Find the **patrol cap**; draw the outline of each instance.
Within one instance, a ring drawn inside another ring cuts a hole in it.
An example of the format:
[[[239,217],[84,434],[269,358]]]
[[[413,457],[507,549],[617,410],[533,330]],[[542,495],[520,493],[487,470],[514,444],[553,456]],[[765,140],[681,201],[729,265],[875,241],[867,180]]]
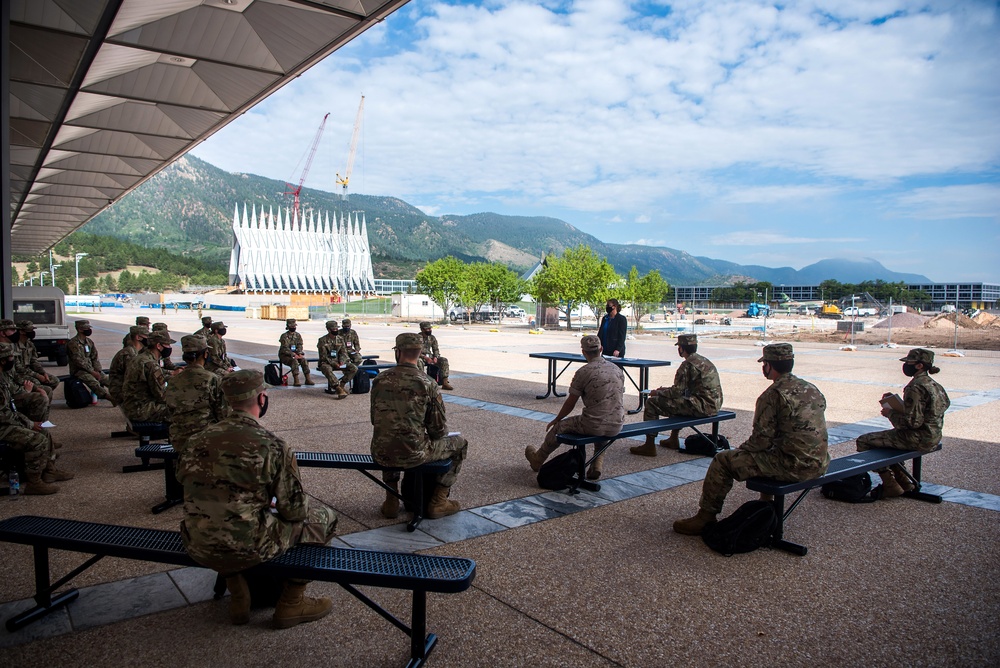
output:
[[[208,348],[208,343],[206,337],[202,335],[184,335],[181,340],[182,353],[189,353],[202,352]]]
[[[344,318],[342,321],[342,325],[350,325],[352,321],[348,318]]]
[[[215,321],[211,323],[211,330],[213,331],[217,331],[218,329],[225,328],[225,326],[224,322],[220,321]]]
[[[35,328],[33,322],[29,320],[23,320],[17,323],[17,329],[23,331],[32,332]]]
[[[286,327],[291,327],[296,325],[296,319],[292,318],[288,318],[287,320],[286,318]]]
[[[422,337],[416,333],[402,333],[396,336],[394,349],[422,349],[423,347]]]
[[[264,383],[262,371],[252,369],[243,369],[230,373],[222,378],[221,387],[226,398],[230,403],[243,401],[251,398],[264,391],[267,387]]]
[[[794,360],[793,348],[791,344],[785,343],[779,343],[777,344],[771,344],[764,347],[762,357],[758,359],[758,362],[769,361]]]
[[[137,316],[135,319],[135,324],[137,325],[149,327],[150,323],[150,318],[147,316]]]
[[[155,344],[169,344],[177,342],[172,339],[166,330],[155,330],[149,334],[146,339],[148,343]]]
[[[13,345],[9,343],[0,343],[0,359],[3,359],[14,356],[15,353]]]
[[[0,322],[0,330],[16,329],[16,325],[12,319],[2,319]]]
[[[168,325],[162,322],[158,322],[152,324],[151,331],[168,331]]]
[[[426,330],[428,331],[432,329],[432,323],[428,321],[423,321],[419,323],[419,328],[422,330]]]
[[[203,326],[210,326],[212,322],[212,317],[210,316],[203,316],[201,319]]]
[[[928,367],[933,365],[935,355],[933,351],[921,348],[916,348],[909,351],[906,357],[900,358],[900,361],[911,363],[922,363]]]
[[[129,334],[133,336],[137,335],[143,337],[148,336],[149,332],[148,328],[146,326],[138,325],[134,325],[129,328]]]
[[[329,320],[325,322],[326,329],[332,332],[333,331],[337,330],[337,325],[336,321],[332,320]]]
[[[588,335],[581,338],[581,349],[585,352],[596,352],[600,350],[602,346],[599,337],[595,335]]]
[[[697,345],[697,334],[682,334],[677,336],[677,340],[675,345]]]
[[[90,324],[89,320],[76,320],[74,324],[77,331],[90,327]]]

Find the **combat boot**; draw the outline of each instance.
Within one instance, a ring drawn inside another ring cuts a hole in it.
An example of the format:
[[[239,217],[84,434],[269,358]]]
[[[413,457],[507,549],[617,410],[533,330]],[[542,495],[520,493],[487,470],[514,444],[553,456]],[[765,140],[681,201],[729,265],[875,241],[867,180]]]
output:
[[[659,442],[659,445],[666,448],[675,450],[679,450],[680,446],[679,437],[679,431],[672,431],[670,437]]]
[[[230,620],[235,625],[242,625],[247,624],[250,620],[251,597],[248,585],[245,579],[242,575],[238,574],[237,575],[226,577],[226,585],[231,594],[229,608]]]
[[[73,473],[57,469],[53,461],[49,460],[42,474],[42,480],[46,483],[61,482],[73,479],[75,477]]]
[[[460,503],[448,499],[450,488],[438,484],[433,491],[432,496],[427,506],[426,515],[429,519],[437,519],[452,515],[456,513],[460,510]]]
[[[312,380],[310,372],[304,370],[303,372],[305,385],[310,386],[314,386],[315,382]]]
[[[685,535],[700,535],[707,526],[716,522],[717,514],[700,509],[694,517],[675,521],[673,524],[673,530],[678,533]]]
[[[657,453],[655,445],[655,436],[651,434],[646,436],[646,439],[644,444],[640,446],[634,446],[630,447],[630,453],[637,455],[651,457],[656,457]]]
[[[910,492],[917,488],[907,474],[904,467],[898,463],[889,467],[892,473],[894,478],[901,488],[906,492]]]
[[[26,472],[26,481],[21,494],[28,495],[48,495],[57,493],[59,489],[56,485],[50,484],[43,481],[41,472]]]
[[[905,491],[902,486],[898,483],[891,470],[886,469],[878,472],[882,480],[882,498],[892,498],[902,496]]]
[[[538,472],[550,453],[544,446],[538,448],[528,445],[525,449],[525,456],[533,472]]]
[[[381,514],[388,519],[396,519],[399,513],[400,505],[398,496],[386,490],[386,497],[381,507]],[[397,495],[399,491],[399,484],[397,480],[396,482],[386,483]]]
[[[292,373],[293,377],[293,386],[295,387],[299,387],[301,386],[299,373],[297,371],[293,371]]]
[[[441,389],[450,391],[454,389],[452,385],[449,382],[448,378],[446,377],[441,380]]]
[[[346,388],[345,384],[342,382],[336,386],[337,400],[343,399],[347,397],[349,393]]]
[[[275,609],[273,620],[275,628],[286,629],[302,623],[314,621],[325,617],[332,610],[332,601],[328,598],[313,598],[303,595],[308,583],[300,582],[286,581],[281,595]]]
[[[602,473],[603,461],[604,455],[603,453],[596,457],[591,464],[586,473],[586,478],[589,480],[595,480],[599,479]],[[603,446],[603,443],[598,443],[596,447],[599,448]]]

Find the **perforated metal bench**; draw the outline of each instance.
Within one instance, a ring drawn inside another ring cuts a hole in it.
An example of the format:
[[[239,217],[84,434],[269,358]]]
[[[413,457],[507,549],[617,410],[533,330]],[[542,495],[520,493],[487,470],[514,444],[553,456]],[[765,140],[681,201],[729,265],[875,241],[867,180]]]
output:
[[[712,439],[716,442],[719,432],[719,422],[735,419],[736,415],[733,411],[719,411],[716,415],[705,417],[676,417],[625,424],[617,435],[613,437],[565,433],[557,435],[558,443],[581,449],[583,453],[583,463],[569,490],[570,495],[582,488],[591,491],[600,491],[600,485],[585,479],[585,472],[588,465],[616,441],[627,438],[687,428],[692,428],[700,434],[698,427],[708,424],[712,424]],[[588,460],[586,456],[586,448],[587,444],[595,444],[596,448],[593,456]]]
[[[942,503],[941,496],[920,491],[921,463],[924,452],[889,449],[873,449],[852,454],[832,460],[824,475],[810,480],[791,482],[785,482],[763,477],[750,478],[746,482],[748,490],[774,495],[773,505],[779,521],[769,546],[802,556],[807,553],[807,547],[783,539],[783,523],[810,491],[827,483],[885,468],[897,464],[912,460],[912,473],[908,474],[915,486],[914,490],[904,493],[906,497],[932,503]],[[784,496],[796,492],[801,492],[786,511],[784,507]],[[940,443],[931,453],[939,451],[942,447]]]
[[[402,469],[381,466],[375,462],[371,455],[346,453],[304,452],[294,452],[299,468],[321,468],[357,470],[388,492],[393,494],[403,502],[403,495],[391,488],[371,472],[394,471],[412,471],[417,474],[415,480],[415,495],[418,499],[423,498],[423,480],[426,474],[439,475],[446,473],[452,465],[450,459],[431,462],[409,469]],[[135,455],[145,460],[159,459],[170,465],[163,466],[166,501],[153,507],[152,512],[156,514],[183,502],[183,488],[177,480],[172,462],[177,459],[177,454],[170,444],[149,444],[135,449]],[[417,506],[412,509],[412,518],[407,524],[407,531],[413,532],[423,519],[423,506]]]
[[[169,422],[157,422],[131,421],[126,417],[126,430],[112,432],[112,438],[138,438],[139,448],[150,446],[153,440],[169,439]],[[122,473],[128,473],[153,470],[164,468],[164,463],[150,464],[148,457],[141,457],[142,464],[122,466]]]
[[[407,635],[410,639],[410,659],[406,666],[416,668],[424,663],[437,642],[436,634],[427,634],[426,593],[460,593],[469,588],[476,574],[476,562],[466,558],[360,550],[324,546],[300,545],[292,548],[276,559],[256,567],[252,571],[283,579],[294,578],[332,582],[338,584]],[[0,521],[0,541],[33,546],[36,606],[7,620],[6,627],[11,633],[78,599],[79,591],[73,588],[56,594],[58,589],[106,556],[184,566],[199,566],[185,551],[179,532],[31,516],[19,516]],[[409,626],[358,590],[357,585],[413,591]],[[49,551],[55,549],[95,555],[53,584],[50,576]],[[225,592],[225,585],[216,582],[217,599]]]

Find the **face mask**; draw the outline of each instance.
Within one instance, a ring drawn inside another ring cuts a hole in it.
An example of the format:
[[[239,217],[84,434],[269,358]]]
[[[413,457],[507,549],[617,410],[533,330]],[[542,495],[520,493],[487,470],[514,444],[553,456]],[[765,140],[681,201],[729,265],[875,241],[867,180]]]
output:
[[[93,331],[92,329],[86,329],[81,331],[81,332],[84,336],[88,337],[92,335]]]
[[[2,367],[4,371],[9,371],[13,369],[14,365],[14,360],[12,359],[8,359],[10,360],[6,360],[3,364]]]
[[[768,377],[771,370],[771,368],[769,364],[765,362],[762,366],[762,373],[765,378],[767,378]]]
[[[606,312],[609,314],[611,314],[613,310],[613,307],[611,306],[606,306]]]
[[[21,335],[20,331],[15,331],[15,332],[7,337],[11,343],[17,343],[19,340]]]
[[[352,328],[348,325],[346,325],[342,328],[346,331],[348,331]]]
[[[217,330],[217,334],[221,336],[223,336],[227,333],[227,329],[225,328],[221,328]]]
[[[169,358],[172,352],[172,348],[171,346],[167,346],[167,347],[161,349],[160,354],[161,354],[161,358]]]
[[[916,365],[912,363],[904,363],[902,369],[905,376],[909,377],[913,377],[918,371]]]
[[[34,340],[36,336],[36,332],[33,330],[26,334],[27,339],[30,340]]]
[[[292,328],[288,328],[288,331],[291,332],[295,332],[297,328],[293,327]]]
[[[258,405],[260,409],[259,413],[259,417],[262,418],[264,417],[268,409],[269,403],[269,397],[266,395],[261,395],[263,398],[263,404],[259,403]]]

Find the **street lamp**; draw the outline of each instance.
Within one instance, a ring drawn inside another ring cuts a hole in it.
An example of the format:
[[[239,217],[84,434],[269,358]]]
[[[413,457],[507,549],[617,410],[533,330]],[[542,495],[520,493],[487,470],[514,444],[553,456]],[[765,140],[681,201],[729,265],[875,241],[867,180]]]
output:
[[[50,264],[51,278],[51,282],[52,286],[55,286],[55,270],[61,267],[61,264],[53,265]]]
[[[81,258],[88,256],[88,253],[75,253],[75,274],[76,286],[77,306],[79,306],[79,262]]]

